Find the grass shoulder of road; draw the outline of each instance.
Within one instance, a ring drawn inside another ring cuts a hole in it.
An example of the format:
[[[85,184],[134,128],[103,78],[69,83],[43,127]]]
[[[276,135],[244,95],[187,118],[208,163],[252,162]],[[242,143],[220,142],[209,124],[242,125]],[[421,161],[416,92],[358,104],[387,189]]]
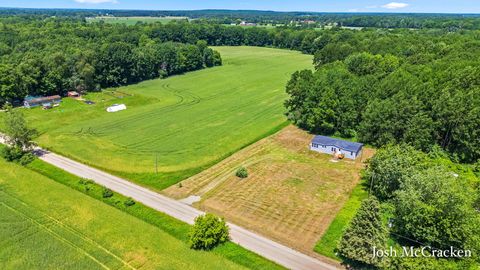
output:
[[[28,168],[53,180],[90,196],[112,206],[133,216],[159,228],[170,235],[186,244],[188,241],[188,233],[191,226],[175,219],[167,215],[150,208],[139,203],[129,207],[123,203],[129,198],[114,192],[113,196],[109,198],[103,198],[102,193],[103,187],[92,182],[90,182],[68,173],[49,164],[37,159],[28,165]],[[212,253],[221,256],[236,264],[252,269],[283,269],[282,267],[270,261],[231,242],[228,242],[210,251]]]
[[[100,201],[85,195],[27,168],[0,159],[0,237],[1,241],[0,258],[0,269],[168,269],[247,269],[242,265],[234,262],[219,252],[192,251],[185,242],[174,237],[160,228],[105,204]],[[113,199],[123,204],[124,199],[114,195]],[[60,173],[54,173],[55,176],[67,177]],[[99,191],[92,188],[88,193]],[[70,180],[80,182],[79,178]]]
[[[314,247],[314,251],[320,254],[336,260],[341,260],[336,254],[336,249],[345,229],[346,229],[350,222],[352,220],[360,206],[362,201],[368,196],[368,192],[365,190],[363,182],[357,185],[353,190],[348,200],[344,205],[342,209],[338,212],[335,218],[330,225],[327,230],[321,238]]]

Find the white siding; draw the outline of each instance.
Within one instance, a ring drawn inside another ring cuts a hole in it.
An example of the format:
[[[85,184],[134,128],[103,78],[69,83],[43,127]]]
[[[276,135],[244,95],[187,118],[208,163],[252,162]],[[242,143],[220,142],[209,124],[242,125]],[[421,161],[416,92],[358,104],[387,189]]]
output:
[[[322,153],[329,154],[333,155],[337,150],[340,150],[345,156],[345,158],[351,159],[355,160],[361,153],[361,149],[358,153],[347,151],[343,149],[339,149],[338,147],[334,146],[321,145],[313,143],[311,143],[310,146],[310,150]]]
[[[312,143],[311,142],[310,148],[312,151],[316,151],[322,153],[330,154],[334,154],[335,151],[332,151],[332,148],[335,148],[336,150],[336,147],[320,145]]]

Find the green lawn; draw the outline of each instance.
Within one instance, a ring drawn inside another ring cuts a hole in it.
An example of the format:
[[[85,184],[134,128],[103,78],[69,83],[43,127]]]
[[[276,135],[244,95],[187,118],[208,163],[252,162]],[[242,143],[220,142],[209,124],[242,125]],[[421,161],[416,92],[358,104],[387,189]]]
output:
[[[188,236],[191,226],[174,218],[146,206],[138,202],[132,206],[126,206],[124,203],[128,198],[120,194],[113,192],[113,196],[109,198],[103,198],[103,187],[90,181],[86,181],[38,159],[28,165],[29,169],[61,184],[83,193],[93,198],[101,201],[130,215],[157,227],[171,236],[181,241],[187,245],[188,243]],[[282,267],[262,257],[231,242],[227,242],[210,251],[235,263],[254,270],[266,270],[283,269]]]
[[[312,57],[298,52],[276,49],[253,47],[217,47],[225,61],[223,66],[193,72],[168,78],[147,81],[131,86],[118,88],[120,99],[104,93],[92,94],[86,98],[99,102],[90,106],[74,100],[65,99],[60,107],[49,111],[43,111],[39,109],[25,110],[30,123],[41,131],[42,135],[37,140],[39,144],[62,154],[158,190],[162,189],[196,173],[257,140],[268,135],[284,126],[286,122],[283,105],[286,95],[284,88],[286,83],[293,72],[300,69],[311,68]],[[127,103],[128,110],[112,114],[105,112],[105,107],[115,103]],[[158,175],[156,171],[156,160],[158,160]]]
[[[337,260],[341,260],[336,254],[336,249],[345,229],[346,229],[350,222],[352,220],[360,206],[362,201],[367,198],[368,194],[364,186],[360,183],[355,187],[350,196],[348,200],[332,222],[327,230],[321,238],[317,243],[314,249],[318,253],[323,255]]]
[[[158,22],[163,23],[168,23],[175,20],[186,20],[189,18],[183,17],[96,17],[92,18],[88,18],[86,19],[88,23],[104,21],[106,23],[113,24],[117,24],[134,25],[138,22],[150,23],[154,23]]]
[[[245,269],[218,253],[195,251],[188,248],[187,244],[157,227],[143,221],[45,177],[20,166],[0,160],[0,269],[161,269]]]

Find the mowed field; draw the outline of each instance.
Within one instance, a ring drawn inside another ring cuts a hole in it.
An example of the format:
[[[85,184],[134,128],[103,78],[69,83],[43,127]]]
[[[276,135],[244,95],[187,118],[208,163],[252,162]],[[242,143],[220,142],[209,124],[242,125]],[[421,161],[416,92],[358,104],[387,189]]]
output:
[[[99,102],[91,107],[78,101],[66,99],[60,107],[45,112],[40,109],[25,110],[29,122],[43,133],[37,140],[43,146],[70,157],[159,190],[169,186],[208,167],[244,147],[280,129],[286,122],[283,103],[286,98],[285,86],[292,73],[300,69],[311,68],[312,57],[293,51],[253,47],[216,47],[221,52],[224,62],[223,66],[193,72],[183,75],[143,82],[139,84],[115,89],[113,93],[94,94],[86,97]],[[128,110],[112,114],[105,112],[105,108],[115,103],[127,103]]]
[[[179,199],[191,196],[201,196],[201,201],[194,204],[198,208],[219,214],[233,222],[258,232],[292,247],[313,255],[313,248],[349,197],[351,192],[358,183],[365,160],[373,155],[373,149],[365,148],[362,157],[355,161],[347,160],[332,162],[332,155],[314,153],[307,148],[313,136],[293,126],[288,126],[283,130],[244,149],[214,166],[182,182],[163,191],[168,196]],[[235,176],[235,171],[241,166],[247,167],[249,178],[241,179]]]
[[[0,166],[0,269],[146,269],[245,269],[214,253],[195,251],[188,248],[187,244],[177,239],[158,228],[144,222],[105,204],[18,165],[7,163],[2,158]]]
[[[106,23],[113,24],[117,24],[134,25],[139,22],[148,23],[154,23],[158,22],[163,23],[168,23],[175,20],[186,20],[189,18],[185,17],[94,17],[92,18],[86,18],[87,22],[91,23],[94,22],[98,22],[102,21]]]

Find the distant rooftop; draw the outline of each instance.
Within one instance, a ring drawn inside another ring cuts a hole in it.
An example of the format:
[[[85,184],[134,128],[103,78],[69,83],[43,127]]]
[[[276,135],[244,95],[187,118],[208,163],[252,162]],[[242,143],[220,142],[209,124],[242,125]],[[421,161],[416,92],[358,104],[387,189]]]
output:
[[[362,143],[352,142],[347,141],[330,137],[318,135],[312,139],[312,143],[319,144],[319,145],[334,146],[340,148],[340,149],[352,152],[356,152],[360,151],[363,146],[363,144]]]

